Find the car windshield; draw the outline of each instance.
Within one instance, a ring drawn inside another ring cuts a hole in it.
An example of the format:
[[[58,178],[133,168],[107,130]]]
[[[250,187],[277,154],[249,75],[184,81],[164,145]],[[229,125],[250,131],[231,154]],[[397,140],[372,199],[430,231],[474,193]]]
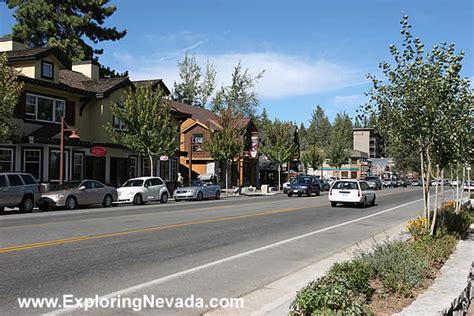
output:
[[[334,188],[334,189],[349,190],[358,190],[358,187],[357,182],[351,181],[339,181],[335,183]]]
[[[295,178],[294,182],[291,183],[307,184],[311,182],[311,178],[307,177],[302,177],[300,178]]]
[[[68,190],[77,188],[82,182],[80,181],[75,181],[71,182],[66,182],[60,185],[55,188],[55,191],[62,190]]]
[[[122,187],[139,187],[143,186],[143,182],[145,181],[138,179],[134,179],[136,180],[128,180],[128,181],[124,183]]]

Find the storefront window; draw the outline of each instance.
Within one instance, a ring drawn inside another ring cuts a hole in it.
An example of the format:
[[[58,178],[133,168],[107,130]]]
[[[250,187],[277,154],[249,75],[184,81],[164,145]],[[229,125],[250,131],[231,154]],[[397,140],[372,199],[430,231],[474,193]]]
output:
[[[73,167],[72,180],[81,180],[83,179],[84,169],[84,154],[82,153],[74,153],[73,160]]]
[[[50,181],[59,181],[60,175],[60,151],[58,150],[51,150],[50,152],[49,167],[49,177]],[[64,152],[64,181],[68,181],[69,179],[69,152],[65,151],[67,152]]]
[[[159,176],[165,181],[171,181],[170,174],[170,160],[166,160],[168,161],[160,161],[160,172]]]
[[[23,170],[28,173],[32,174],[33,176],[36,180],[40,180],[41,168],[41,150],[39,149],[24,149],[23,153],[24,155]]]
[[[143,160],[143,176],[149,176],[151,175],[150,160],[148,157],[144,157]]]
[[[136,157],[129,157],[129,178],[134,178],[138,176],[137,173],[137,162],[138,162]]]
[[[0,172],[6,172],[13,171],[13,149],[5,148],[0,148]]]

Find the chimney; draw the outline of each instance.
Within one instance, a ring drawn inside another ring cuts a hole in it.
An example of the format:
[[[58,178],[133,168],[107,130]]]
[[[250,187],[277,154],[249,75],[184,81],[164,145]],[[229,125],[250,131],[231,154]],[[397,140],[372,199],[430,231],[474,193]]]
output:
[[[0,52],[4,52],[18,50],[25,49],[27,48],[22,41],[18,38],[17,38],[10,36],[2,36],[4,37],[0,37]]]
[[[99,78],[99,64],[96,63],[91,60],[86,61],[73,62],[72,65],[72,70],[78,72],[82,73],[84,75],[92,79],[98,80]]]

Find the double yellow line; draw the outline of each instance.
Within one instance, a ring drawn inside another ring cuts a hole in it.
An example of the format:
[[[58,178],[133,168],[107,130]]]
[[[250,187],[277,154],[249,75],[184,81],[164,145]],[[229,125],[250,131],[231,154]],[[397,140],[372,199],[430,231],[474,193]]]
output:
[[[0,248],[0,253],[5,253],[45,247],[49,246],[69,244],[89,240],[93,240],[111,237],[121,236],[140,233],[156,231],[173,228],[177,228],[195,225],[225,221],[246,218],[262,216],[283,213],[293,212],[310,208],[315,208],[330,205],[328,204],[321,204],[323,205],[308,206],[293,208],[287,208],[256,213],[241,215],[214,218],[203,220],[179,223],[131,230],[117,232],[90,236],[80,236],[63,239],[52,240],[48,241],[27,244],[3,248]]]

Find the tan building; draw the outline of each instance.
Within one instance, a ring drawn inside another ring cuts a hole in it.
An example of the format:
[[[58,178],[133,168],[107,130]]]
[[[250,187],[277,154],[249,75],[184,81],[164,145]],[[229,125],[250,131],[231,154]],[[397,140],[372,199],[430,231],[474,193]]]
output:
[[[151,171],[148,158],[130,153],[120,145],[114,144],[104,127],[108,122],[118,129],[125,127],[112,114],[110,107],[111,102],[120,102],[127,88],[133,85],[128,77],[108,78],[99,78],[99,66],[91,61],[72,63],[59,50],[52,48],[26,48],[12,37],[2,37],[0,41],[0,52],[6,52],[9,65],[20,72],[19,81],[23,82],[24,86],[19,103],[10,122],[15,127],[12,140],[8,143],[0,145],[0,171],[26,171],[31,173],[41,182],[59,182],[60,132],[60,124],[62,115],[68,124],[77,128],[80,140],[65,139],[65,163],[64,172],[65,180],[95,179],[116,186],[120,185],[128,178],[143,175],[149,175]],[[171,157],[157,164],[155,174],[162,176],[165,181],[172,183],[176,180],[178,157]],[[174,117],[180,122],[189,116],[174,110]],[[160,80],[154,80],[154,84],[161,85]]]
[[[363,152],[368,153],[369,158],[380,158],[384,155],[383,150],[384,145],[382,138],[375,128],[353,128],[353,146],[354,150],[357,150]]]
[[[356,150],[352,150],[350,160],[347,164],[342,165],[340,169],[329,165],[328,160],[324,162],[322,167],[318,168],[318,170],[313,170],[311,167],[307,174],[319,175],[326,179],[332,177],[347,179],[361,179],[368,175],[368,172],[370,168],[370,160],[367,153]]]

